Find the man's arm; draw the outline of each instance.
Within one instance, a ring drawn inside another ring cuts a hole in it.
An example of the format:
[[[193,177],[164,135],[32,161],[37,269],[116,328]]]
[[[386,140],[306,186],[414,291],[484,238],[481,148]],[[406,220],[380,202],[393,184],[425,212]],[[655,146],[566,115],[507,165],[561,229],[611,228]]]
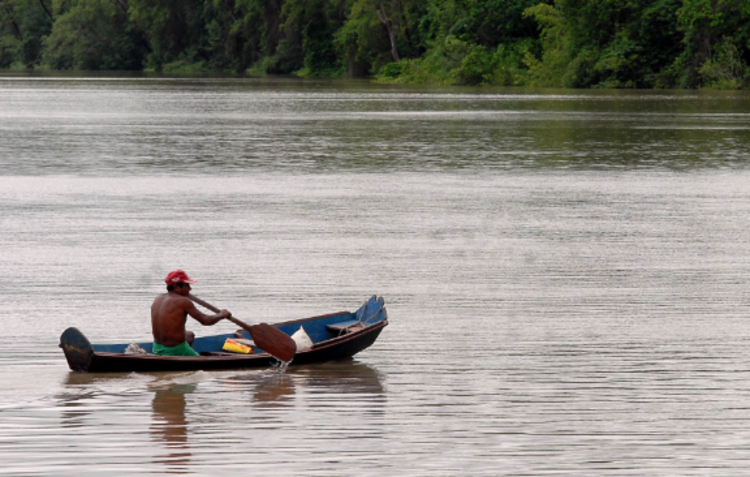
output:
[[[221,320],[230,317],[231,313],[224,309],[223,309],[218,313],[214,315],[206,315],[199,310],[189,298],[185,298],[185,311],[192,317],[205,326],[210,326],[215,324]]]

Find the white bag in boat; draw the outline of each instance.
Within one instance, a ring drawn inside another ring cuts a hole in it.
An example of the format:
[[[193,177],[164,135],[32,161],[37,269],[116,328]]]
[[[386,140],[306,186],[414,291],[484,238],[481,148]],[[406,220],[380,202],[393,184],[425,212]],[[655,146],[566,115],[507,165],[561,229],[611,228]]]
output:
[[[298,351],[312,347],[313,343],[309,336],[305,331],[303,327],[299,327],[301,328],[290,337],[295,341],[296,345]]]
[[[128,354],[147,354],[149,353],[138,344],[136,343],[130,343],[123,353]]]

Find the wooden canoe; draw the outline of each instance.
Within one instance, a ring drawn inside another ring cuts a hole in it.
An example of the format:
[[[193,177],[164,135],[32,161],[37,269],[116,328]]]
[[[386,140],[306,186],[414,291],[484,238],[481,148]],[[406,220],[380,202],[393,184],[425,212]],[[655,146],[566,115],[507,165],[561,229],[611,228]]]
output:
[[[274,357],[255,347],[252,354],[232,353],[221,350],[227,339],[250,339],[249,334],[243,330],[236,333],[199,337],[194,340],[193,347],[201,355],[197,357],[182,357],[158,356],[151,354],[152,341],[137,343],[145,354],[126,352],[131,343],[109,344],[93,344],[76,328],[70,327],[61,334],[60,344],[71,370],[81,372],[130,372],[208,370],[266,367],[279,362]],[[302,328],[313,343],[311,347],[298,349],[290,365],[299,365],[345,359],[353,356],[373,344],[384,327],[388,325],[388,318],[383,299],[374,295],[355,312],[341,312],[275,324],[276,328],[291,336]]]

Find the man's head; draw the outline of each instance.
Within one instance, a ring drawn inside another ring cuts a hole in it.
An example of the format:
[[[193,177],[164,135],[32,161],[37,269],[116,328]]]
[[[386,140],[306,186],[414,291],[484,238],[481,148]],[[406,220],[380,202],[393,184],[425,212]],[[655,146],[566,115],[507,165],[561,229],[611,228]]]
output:
[[[167,291],[186,290],[188,293],[190,290],[190,284],[196,283],[196,281],[188,277],[188,275],[182,270],[177,269],[169,273],[165,279],[167,286]]]

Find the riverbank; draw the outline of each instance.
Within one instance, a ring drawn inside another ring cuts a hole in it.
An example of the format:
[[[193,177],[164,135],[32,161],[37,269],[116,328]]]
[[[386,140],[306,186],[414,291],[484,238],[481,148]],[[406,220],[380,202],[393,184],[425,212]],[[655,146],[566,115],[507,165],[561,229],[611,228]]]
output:
[[[262,74],[291,74],[305,77],[362,78],[416,85],[474,85],[581,88],[672,89],[750,89],[750,9],[744,2],[718,2],[709,6],[698,0],[651,1],[547,0],[479,0],[465,3],[440,0],[377,1],[273,0],[154,2],[143,0],[49,2],[49,0],[15,2],[0,13],[0,68],[114,71],[155,71],[173,74],[239,73]]]

